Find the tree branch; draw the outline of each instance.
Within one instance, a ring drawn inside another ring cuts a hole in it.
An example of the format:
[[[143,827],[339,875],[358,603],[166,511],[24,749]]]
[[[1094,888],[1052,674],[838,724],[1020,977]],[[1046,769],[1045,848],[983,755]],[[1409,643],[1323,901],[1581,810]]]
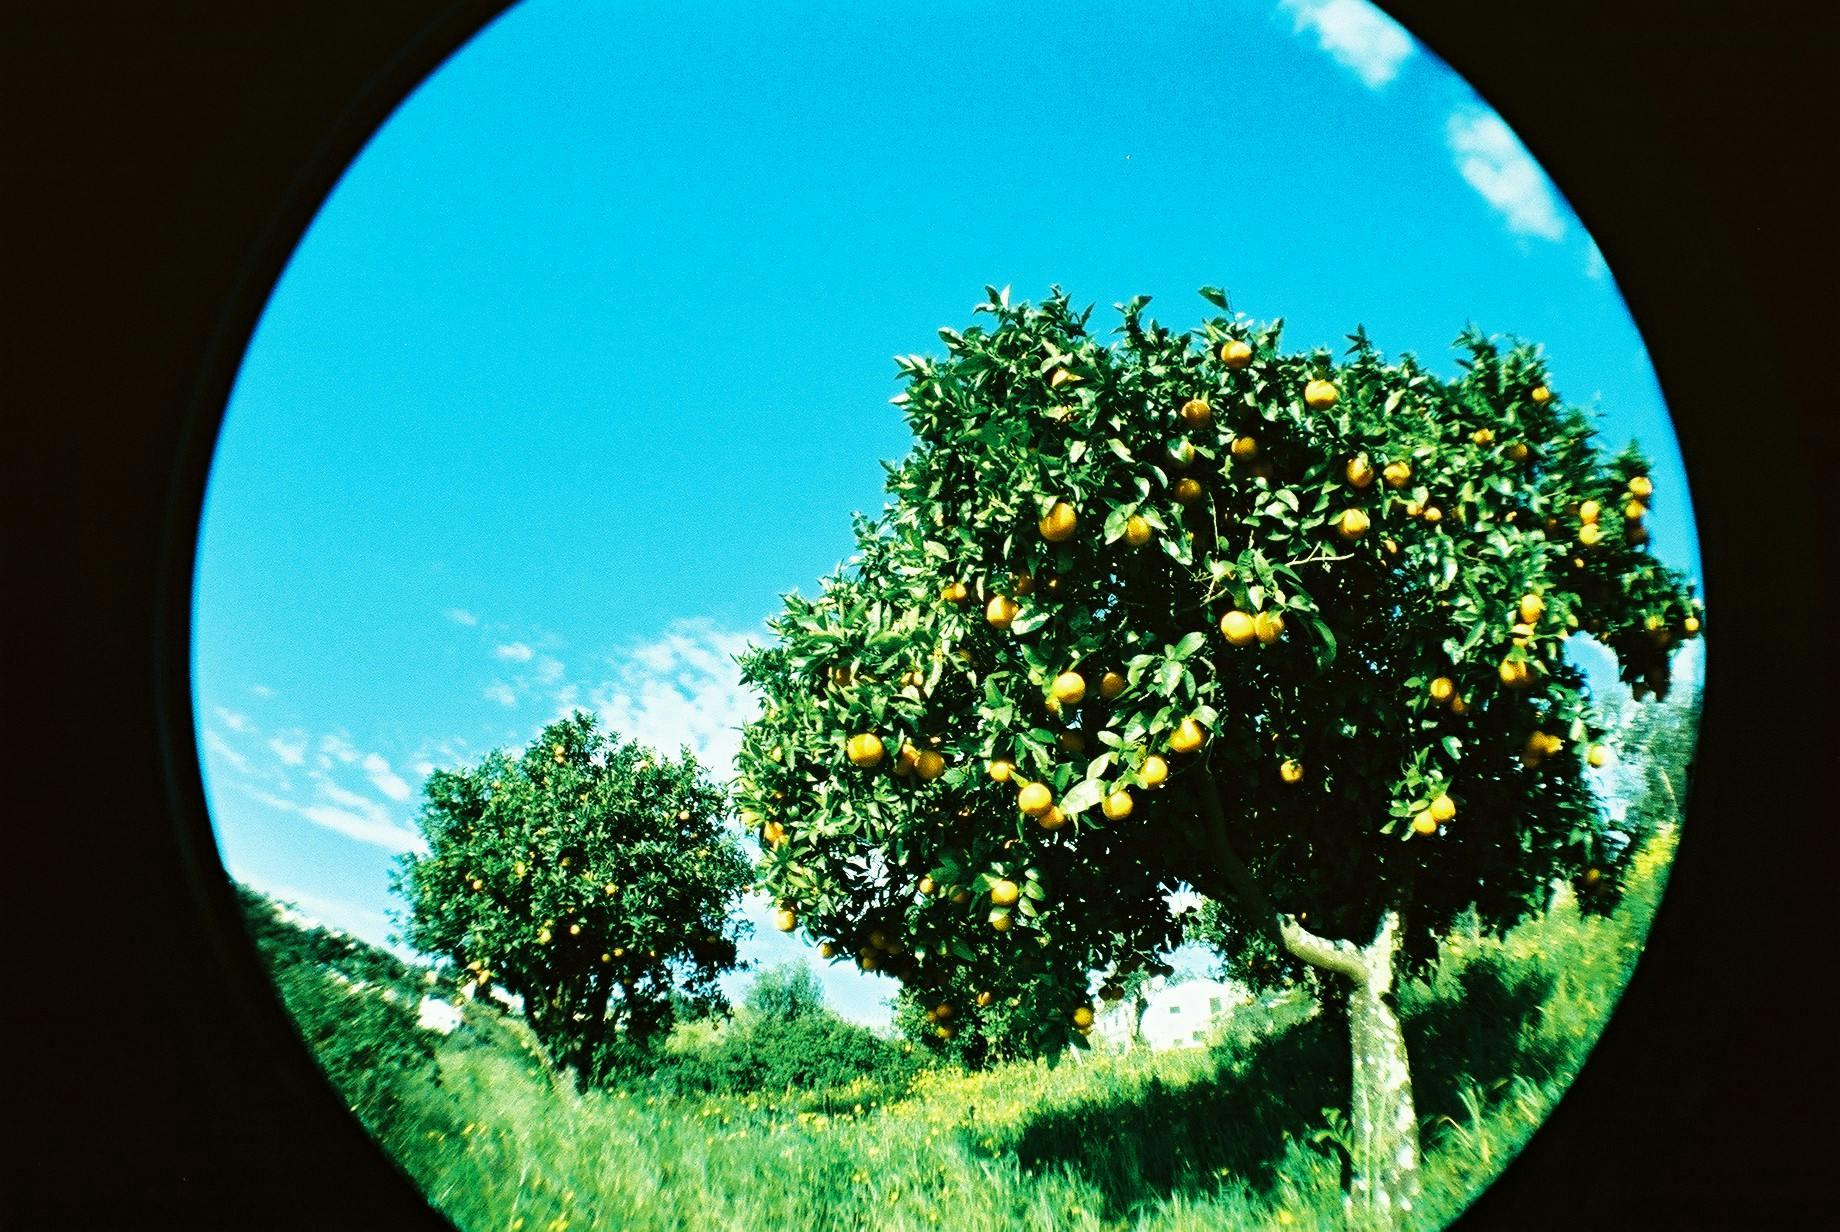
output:
[[[1232,845],[1211,772],[1204,769],[1196,793],[1208,824],[1207,833],[1214,856],[1223,875],[1244,907],[1287,952],[1317,967],[1336,972],[1363,984],[1370,974],[1358,947],[1345,940],[1333,940],[1311,933],[1294,918],[1280,913],[1241,859]]]

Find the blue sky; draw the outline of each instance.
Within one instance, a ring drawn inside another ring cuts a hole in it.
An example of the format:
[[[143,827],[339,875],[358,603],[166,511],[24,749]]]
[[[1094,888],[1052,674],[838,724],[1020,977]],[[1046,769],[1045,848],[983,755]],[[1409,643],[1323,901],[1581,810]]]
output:
[[[891,355],[936,349],[939,325],[965,326],[986,282],[1034,299],[1058,282],[1083,304],[1153,294],[1152,316],[1185,328],[1209,311],[1194,289],[1223,285],[1239,310],[1287,320],[1287,346],[1335,345],[1361,323],[1380,346],[1453,371],[1447,344],[1466,322],[1544,342],[1561,395],[1600,410],[1610,440],[1639,439],[1655,459],[1654,549],[1697,575],[1697,544],[1683,472],[1653,372],[1603,256],[1509,130],[1449,70],[1363,0],[1114,4],[643,5],[535,0],[496,21],[410,97],[355,161],[302,241],[263,316],[236,383],[212,470],[199,551],[193,650],[198,731],[214,820],[230,871],[328,921],[381,941],[391,857],[412,841],[417,793],[427,770],[521,743],[567,707],[597,707],[618,730],[668,748],[687,743],[725,775],[737,725],[752,712],[728,661],[793,587],[808,591],[850,550],[848,513],[881,507],[881,462],[907,450]],[[851,1015],[874,1021],[889,984],[833,968],[830,996]],[[765,927],[748,954],[767,963],[804,950]]]

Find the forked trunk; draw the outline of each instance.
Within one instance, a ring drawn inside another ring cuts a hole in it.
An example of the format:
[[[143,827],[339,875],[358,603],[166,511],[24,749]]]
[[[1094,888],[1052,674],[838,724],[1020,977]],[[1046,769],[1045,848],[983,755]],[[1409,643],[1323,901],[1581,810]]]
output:
[[[1364,1232],[1391,1232],[1418,1203],[1420,1188],[1417,1119],[1405,1041],[1397,1015],[1390,1004],[1401,921],[1397,910],[1388,911],[1368,946],[1314,935],[1293,917],[1280,914],[1233,849],[1217,795],[1209,782],[1198,794],[1206,827],[1197,844],[1215,857],[1219,871],[1249,914],[1266,922],[1286,951],[1318,968],[1338,974],[1349,982],[1347,999],[1351,1055],[1351,1183],[1345,1206],[1349,1227]]]

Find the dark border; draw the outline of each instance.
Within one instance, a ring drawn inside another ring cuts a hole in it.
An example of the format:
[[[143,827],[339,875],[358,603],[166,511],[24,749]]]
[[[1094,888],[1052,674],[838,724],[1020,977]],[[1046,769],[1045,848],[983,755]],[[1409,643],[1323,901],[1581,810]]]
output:
[[[15,972],[7,1019],[23,1146],[7,1210],[25,1228],[442,1226],[333,1099],[297,1042],[236,920],[202,805],[187,684],[192,538],[216,427],[245,342],[294,244],[344,167],[398,102],[503,6],[480,2],[314,3],[194,3],[172,11],[14,10],[5,19],[8,178],[40,206],[6,229],[26,278],[9,292],[4,343],[8,428],[19,529],[9,540],[19,676],[42,672],[42,695],[14,707],[33,728],[15,752],[7,921]],[[1680,857],[1642,966],[1583,1075],[1530,1147],[1465,1220],[1463,1227],[1803,1227],[1819,1222],[1833,1033],[1817,1014],[1832,853],[1820,756],[1833,672],[1814,652],[1831,554],[1814,476],[1834,455],[1828,205],[1817,184],[1837,43],[1833,18],[1778,6],[1553,0],[1536,7],[1389,0],[1384,4],[1495,106],[1551,172],[1597,240],[1643,331],[1676,421],[1699,516],[1710,618],[1702,753]]]

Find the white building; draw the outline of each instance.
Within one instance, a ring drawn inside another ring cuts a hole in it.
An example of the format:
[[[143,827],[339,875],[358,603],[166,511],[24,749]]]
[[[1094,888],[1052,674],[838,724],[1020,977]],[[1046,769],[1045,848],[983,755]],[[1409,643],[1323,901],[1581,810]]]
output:
[[[1251,1002],[1249,994],[1237,985],[1202,979],[1192,979],[1172,984],[1158,978],[1144,989],[1145,1003],[1141,1026],[1141,1041],[1153,1050],[1202,1046],[1221,1019],[1237,1006]],[[1105,1010],[1096,1020],[1094,1037],[1109,1046],[1121,1048],[1131,1046],[1138,1007],[1132,998],[1125,998]]]

